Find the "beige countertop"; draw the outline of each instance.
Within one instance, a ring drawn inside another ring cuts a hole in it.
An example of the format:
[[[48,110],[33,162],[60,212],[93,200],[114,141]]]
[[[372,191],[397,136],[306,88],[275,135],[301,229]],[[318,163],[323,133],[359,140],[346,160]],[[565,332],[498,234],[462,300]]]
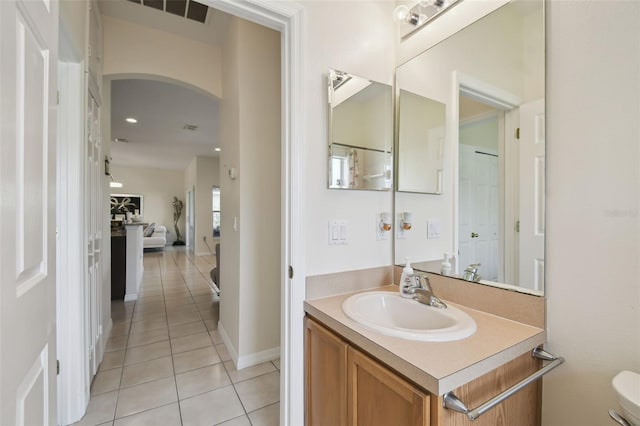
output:
[[[421,342],[383,335],[348,318],[342,310],[342,303],[353,293],[305,301],[305,312],[368,353],[381,361],[433,394],[441,395],[489,372],[544,343],[546,336],[544,329],[517,322],[446,301],[466,312],[476,321],[477,331],[471,336],[463,340],[448,342]],[[375,290],[397,291],[397,286],[386,286]]]

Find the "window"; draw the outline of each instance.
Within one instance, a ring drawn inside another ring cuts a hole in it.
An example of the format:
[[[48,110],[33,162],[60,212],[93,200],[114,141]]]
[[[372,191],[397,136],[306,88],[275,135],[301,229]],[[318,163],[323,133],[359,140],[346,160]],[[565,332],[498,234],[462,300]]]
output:
[[[220,187],[214,186],[212,190],[212,217],[213,237],[220,237]]]

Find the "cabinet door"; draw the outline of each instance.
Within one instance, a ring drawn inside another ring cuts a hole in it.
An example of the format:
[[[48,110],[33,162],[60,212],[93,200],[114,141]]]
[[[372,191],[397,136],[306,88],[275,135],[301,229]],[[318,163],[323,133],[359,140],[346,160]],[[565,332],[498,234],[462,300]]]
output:
[[[332,333],[311,319],[305,318],[305,362],[306,396],[305,401],[306,425],[311,426],[347,426],[347,376],[346,372],[347,352],[347,344]]]
[[[430,400],[428,395],[364,354],[350,347],[348,351],[348,366],[349,424],[365,426],[419,426],[430,425]]]

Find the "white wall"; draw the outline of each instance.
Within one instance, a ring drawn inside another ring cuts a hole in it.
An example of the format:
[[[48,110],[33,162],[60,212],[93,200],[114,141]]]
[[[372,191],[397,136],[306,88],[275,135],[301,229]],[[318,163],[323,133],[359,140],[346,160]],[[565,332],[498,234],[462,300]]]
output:
[[[170,245],[176,238],[173,222],[173,197],[175,196],[184,201],[184,180],[183,172],[179,171],[151,168],[112,166],[111,167],[113,178],[123,184],[123,188],[110,188],[111,193],[139,194],[143,196],[143,216],[146,223],[154,222],[158,225],[164,225],[167,229],[167,244]],[[184,233],[185,213],[184,209],[179,224],[180,230]]]
[[[304,132],[305,162],[305,205],[304,209],[305,225],[306,275],[312,275],[390,265],[392,261],[391,241],[376,241],[375,214],[391,211],[392,192],[386,192],[327,189],[327,100],[326,79],[329,68],[339,69],[366,78],[388,84],[393,84],[395,26],[392,20],[393,2],[342,2],[324,1],[320,2],[301,2],[304,9],[304,43],[305,61],[303,69],[303,80],[306,119]],[[348,224],[348,245],[328,245],[328,224],[329,220],[346,220]]]
[[[625,369],[640,372],[640,61],[640,3],[619,1],[601,2],[595,1],[569,2],[548,2],[547,79],[547,195],[546,282],[548,345],[550,350],[566,358],[566,363],[544,379],[543,406],[543,426],[583,425],[596,426],[613,424],[607,415],[608,408],[618,408],[610,382],[615,373]]]
[[[217,97],[222,97],[221,74],[221,52],[218,47],[202,43],[162,31],[138,25],[107,16],[103,16],[104,40],[104,50],[103,75],[156,75],[183,82]]]
[[[280,341],[280,245],[281,240],[280,223],[281,219],[280,196],[281,179],[280,132],[280,33],[234,17],[224,49],[224,72],[223,85],[225,93],[221,108],[222,116],[221,188],[221,305],[220,324],[228,341],[234,362],[240,366],[252,363],[251,359],[267,356],[278,357]],[[237,178],[232,180],[228,175],[229,168],[236,168]]]

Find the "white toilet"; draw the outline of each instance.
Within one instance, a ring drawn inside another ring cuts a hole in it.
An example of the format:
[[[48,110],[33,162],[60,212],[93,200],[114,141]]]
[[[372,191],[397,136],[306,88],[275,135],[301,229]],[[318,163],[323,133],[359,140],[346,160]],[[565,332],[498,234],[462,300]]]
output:
[[[613,387],[617,394],[619,403],[623,412],[621,413],[625,420],[635,426],[640,426],[640,374],[630,371],[622,371],[613,378],[612,383]]]

